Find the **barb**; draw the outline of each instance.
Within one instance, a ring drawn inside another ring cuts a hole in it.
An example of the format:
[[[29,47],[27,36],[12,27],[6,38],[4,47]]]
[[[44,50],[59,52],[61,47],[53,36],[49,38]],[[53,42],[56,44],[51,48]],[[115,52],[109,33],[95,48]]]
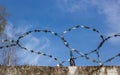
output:
[[[119,53],[116,55],[108,59],[104,62],[102,63],[101,61],[100,54],[99,52],[101,48],[104,44],[105,42],[114,37],[120,37],[120,33],[112,35],[113,36],[109,36],[105,38],[97,29],[86,26],[80,25],[76,25],[78,26],[75,26],[71,28],[66,29],[62,34],[58,34],[58,33],[48,30],[33,30],[26,32],[22,35],[17,38],[17,40],[10,40],[8,39],[4,40],[0,40],[0,43],[3,43],[10,42],[10,43],[3,46],[0,46],[0,49],[7,48],[15,46],[17,46],[22,49],[25,50],[30,51],[28,52],[34,53],[40,55],[46,56],[54,60],[58,63],[59,66],[64,66],[62,65],[66,62],[69,62],[70,64],[70,66],[74,66],[76,65],[75,60],[79,58],[84,58],[94,63],[100,64],[99,65],[100,67],[104,65],[109,62],[110,62],[114,59],[118,57],[120,57],[120,53]],[[35,33],[40,33],[42,32],[52,34],[52,35],[57,37],[62,41],[66,48],[67,47],[70,51],[70,58],[66,59],[68,60],[61,61],[57,58],[52,55],[45,53],[43,53],[39,51],[38,52],[32,49],[29,49],[24,46],[20,43],[22,40],[23,39],[30,34]],[[68,33],[73,30],[77,29],[81,28],[82,28],[93,31],[94,32],[98,33],[100,38],[101,38],[101,42],[100,43],[96,49],[89,51],[91,52],[85,53],[81,52],[81,51],[71,47],[69,44],[69,42],[65,39],[64,35],[67,33]],[[93,53],[95,52],[97,56],[97,60],[91,59],[93,58],[88,57],[89,54]],[[73,53],[73,52],[77,54],[78,54],[78,56],[74,56]]]
[[[0,46],[0,49],[7,48],[14,46],[18,45],[17,44],[15,40],[11,40],[5,39],[7,40],[0,40],[1,43],[10,42],[11,44],[3,46]]]

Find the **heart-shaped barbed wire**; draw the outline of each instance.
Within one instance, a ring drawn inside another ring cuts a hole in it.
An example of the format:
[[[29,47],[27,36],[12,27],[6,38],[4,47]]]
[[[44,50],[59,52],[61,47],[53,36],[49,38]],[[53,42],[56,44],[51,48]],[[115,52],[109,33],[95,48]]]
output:
[[[84,57],[89,60],[95,63],[99,63],[97,64],[101,65],[100,59],[100,55],[98,49],[99,51],[99,46],[95,49],[88,53],[83,53],[79,50],[78,52],[78,49],[73,48],[69,45],[65,44],[68,49],[69,47],[70,51],[70,57],[74,59],[74,60],[79,58],[80,57]],[[73,30],[84,28],[85,29],[90,30],[99,34],[99,36],[102,40],[103,42],[104,38],[103,36],[97,29],[86,26],[81,25],[77,25],[77,26],[72,27],[65,30],[62,35],[63,35]],[[96,52],[98,58],[98,62],[97,60],[93,60],[93,59],[87,57],[87,55],[91,54],[91,53],[95,52]],[[76,52],[78,54],[82,56],[75,57],[74,58],[72,52]],[[65,62],[65,61],[64,60],[64,62]]]
[[[106,63],[111,61],[117,57],[120,56],[120,53],[119,53],[116,55],[110,58],[103,63],[101,63],[100,59],[100,55],[99,53],[100,49],[106,41],[113,37],[117,37],[120,36],[120,32],[119,34],[112,35],[114,36],[110,36],[106,38],[104,38],[104,37],[97,29],[86,26],[80,25],[76,25],[78,26],[75,26],[71,28],[69,28],[62,33],[61,35],[55,32],[47,30],[35,30],[29,31],[24,34],[20,36],[19,36],[17,40],[1,40],[1,42],[7,42],[7,41],[11,42],[11,44],[3,46],[0,46],[0,49],[7,48],[14,46],[16,46],[21,47],[19,48],[32,52],[30,53],[35,53],[41,55],[49,57],[53,59],[57,62],[60,67],[61,65],[62,67],[63,63],[68,62],[70,63],[70,66],[75,66],[75,62],[74,61],[80,57],[82,57],[86,58],[86,59],[91,61],[100,65],[100,66],[105,64]],[[70,58],[64,61],[60,61],[55,57],[53,55],[49,55],[45,53],[39,52],[41,51],[37,52],[31,49],[28,49],[20,44],[20,41],[26,36],[34,32],[41,32],[50,33],[60,38],[63,42],[66,47],[69,48],[70,52]],[[71,31],[72,30],[77,29],[79,28],[83,28],[91,30],[98,33],[100,37],[102,40],[98,46],[95,50],[91,50],[91,51],[87,53],[83,53],[80,51],[76,49],[71,47],[67,41],[63,36],[63,34],[64,36],[66,32],[67,33]],[[95,52],[96,52],[98,59],[99,60],[95,60],[87,56],[92,53]],[[73,52],[74,52],[80,55],[81,56],[75,57],[73,57]]]

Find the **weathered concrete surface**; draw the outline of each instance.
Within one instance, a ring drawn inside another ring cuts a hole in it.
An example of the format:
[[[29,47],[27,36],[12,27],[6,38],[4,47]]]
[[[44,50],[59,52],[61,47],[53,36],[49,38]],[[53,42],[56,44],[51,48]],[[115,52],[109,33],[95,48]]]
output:
[[[115,67],[111,66],[105,66],[100,68],[96,66],[93,66],[89,67],[91,66],[85,67],[75,67],[77,66],[73,67],[50,67],[36,66],[0,66],[0,75],[99,75],[97,74],[102,75],[120,75],[120,66],[113,66]]]

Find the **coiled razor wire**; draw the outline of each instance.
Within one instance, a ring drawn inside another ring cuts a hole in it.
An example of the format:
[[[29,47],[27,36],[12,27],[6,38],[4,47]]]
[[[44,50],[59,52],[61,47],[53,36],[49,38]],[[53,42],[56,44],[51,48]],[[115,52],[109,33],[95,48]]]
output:
[[[100,57],[100,52],[99,54],[100,49],[104,44],[105,42],[114,37],[120,37],[120,33],[112,35],[113,36],[109,36],[105,38],[97,29],[86,26],[80,25],[76,25],[78,26],[75,26],[71,28],[66,29],[62,34],[59,34],[55,32],[48,30],[33,30],[26,32],[22,35],[17,38],[17,40],[10,40],[6,39],[4,40],[0,40],[0,42],[4,43],[5,42],[9,42],[12,44],[3,45],[5,46],[0,46],[0,49],[7,48],[15,46],[21,47],[20,48],[30,52],[33,53],[40,55],[46,56],[54,60],[58,63],[58,66],[64,66],[62,65],[66,62],[69,62],[70,64],[70,66],[74,66],[76,65],[75,60],[81,57],[86,59],[92,62],[99,64],[99,66],[102,66],[107,63],[112,61],[114,59],[118,57],[120,57],[120,53],[119,53],[116,55],[108,59],[104,62],[102,64]],[[43,53],[39,51],[38,52],[32,49],[29,49],[21,45],[20,41],[22,41],[23,37],[24,39],[26,35],[27,36],[32,33],[37,33],[35,32],[41,33],[39,32],[49,33],[57,37],[63,41],[63,43],[70,51],[70,58],[64,61],[61,61],[57,58],[52,55],[51,55],[44,53]],[[99,34],[99,35],[102,40],[98,46],[95,50],[91,50],[90,52],[86,53],[81,52],[81,51],[71,47],[68,42],[65,38],[64,36],[67,32],[68,33],[73,30],[80,29],[78,28],[82,28],[90,30]],[[96,52],[98,60],[95,60],[87,56],[92,53],[95,52]],[[74,57],[73,52],[77,53],[79,55],[78,57]]]

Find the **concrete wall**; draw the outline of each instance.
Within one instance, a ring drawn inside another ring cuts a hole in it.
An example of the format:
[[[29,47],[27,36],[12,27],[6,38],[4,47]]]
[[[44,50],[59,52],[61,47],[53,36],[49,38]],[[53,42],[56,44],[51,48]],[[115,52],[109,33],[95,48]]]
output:
[[[120,75],[120,66],[116,66],[112,67],[113,66],[109,67],[111,66],[101,67],[102,68],[91,66],[93,67],[87,66],[89,67],[48,67],[34,66],[0,66],[0,75]]]

